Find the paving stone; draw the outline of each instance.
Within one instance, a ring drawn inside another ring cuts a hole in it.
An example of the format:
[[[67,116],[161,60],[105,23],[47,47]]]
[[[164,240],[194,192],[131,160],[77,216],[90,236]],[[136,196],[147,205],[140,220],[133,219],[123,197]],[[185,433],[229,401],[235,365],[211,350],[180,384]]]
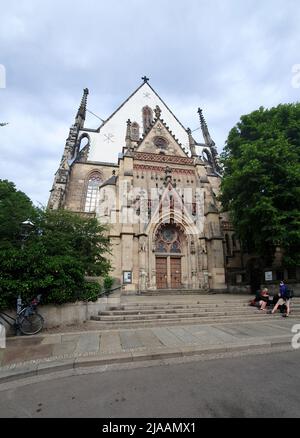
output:
[[[105,354],[117,353],[122,351],[122,348],[119,333],[115,332],[105,332],[107,333],[102,333],[100,339],[100,353]]]
[[[199,338],[195,336],[190,332],[184,328],[182,327],[169,327],[169,331],[172,333],[181,340],[184,344],[191,345],[195,345],[199,344]]]
[[[156,348],[160,348],[163,347],[163,344],[157,337],[153,332],[153,330],[149,329],[144,329],[142,330],[138,330],[138,336],[144,346],[148,349]]]
[[[232,342],[236,341],[236,337],[221,330],[219,330],[219,326],[216,327],[212,326],[206,326],[202,328],[201,326],[190,326],[185,329],[188,330],[195,336],[199,339],[199,344],[204,345],[218,344],[225,342]]]
[[[80,335],[75,351],[75,353],[94,352],[95,352],[99,351],[100,345],[100,337],[99,333],[85,333]]]
[[[54,345],[53,350],[53,356],[61,356],[65,355],[74,354],[77,346],[77,343],[73,342],[63,342],[65,343],[61,343]]]
[[[44,338],[44,337],[37,336],[39,337],[34,337],[18,336],[20,337],[7,338],[6,341],[7,348],[14,347],[26,348],[32,346],[40,345]]]
[[[281,327],[277,326],[268,326],[270,325],[264,323],[256,324],[251,323],[249,324],[243,324],[243,330],[246,330],[251,337],[273,336],[280,335],[283,331]]]
[[[80,334],[65,334],[67,335],[62,335],[62,341],[61,339],[62,344],[64,342],[78,342],[79,340]]]
[[[155,335],[164,345],[168,347],[181,346],[184,344],[178,337],[168,330],[168,328],[161,328],[157,327],[159,328],[153,328],[152,330]]]
[[[40,345],[36,346],[28,346],[25,348],[16,347],[12,348],[6,348],[4,354],[3,360],[2,361],[2,365],[5,365],[11,363],[25,362],[26,361],[47,357],[51,357],[53,352],[53,345]]]
[[[234,326],[222,325],[215,326],[218,330],[230,335],[231,335],[237,338],[244,338],[251,337],[249,330],[248,330],[241,325],[239,324],[235,324]]]
[[[41,345],[52,344],[57,344],[61,343],[62,339],[62,335],[60,334],[56,334],[58,335],[45,336],[41,342]]]
[[[128,331],[126,332],[120,332],[120,338],[122,349],[126,350],[144,347],[142,342],[135,331]]]

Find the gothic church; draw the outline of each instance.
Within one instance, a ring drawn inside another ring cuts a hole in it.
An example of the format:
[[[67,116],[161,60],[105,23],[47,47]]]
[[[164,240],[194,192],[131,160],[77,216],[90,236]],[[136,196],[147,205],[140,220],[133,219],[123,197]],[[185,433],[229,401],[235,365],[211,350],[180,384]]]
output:
[[[85,88],[80,106],[66,142],[59,168],[56,173],[48,205],[50,209],[64,208],[82,214],[96,216],[98,220],[107,224],[112,249],[111,260],[113,270],[111,274],[117,282],[123,285],[123,293],[128,294],[152,290],[159,291],[174,290],[223,292],[227,290],[225,275],[228,240],[233,234],[226,216],[221,210],[217,199],[219,191],[221,173],[216,146],[211,137],[201,109],[197,109],[204,142],[196,142],[190,129],[184,127],[152,87],[147,77],[142,77],[142,83],[121,106],[96,129],[89,129],[85,125],[89,90]],[[238,251],[238,242],[233,241]]]

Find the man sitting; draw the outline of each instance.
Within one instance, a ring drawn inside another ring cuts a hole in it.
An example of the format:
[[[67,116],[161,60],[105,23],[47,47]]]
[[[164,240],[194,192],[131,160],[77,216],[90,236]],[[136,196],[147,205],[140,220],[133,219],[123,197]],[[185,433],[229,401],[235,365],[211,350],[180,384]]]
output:
[[[284,306],[285,304],[286,310],[286,314],[285,312],[284,316],[289,316],[290,310],[290,294],[287,287],[284,283],[283,281],[280,282],[279,291],[279,298],[272,311],[270,312],[273,314],[276,312],[279,306]]]

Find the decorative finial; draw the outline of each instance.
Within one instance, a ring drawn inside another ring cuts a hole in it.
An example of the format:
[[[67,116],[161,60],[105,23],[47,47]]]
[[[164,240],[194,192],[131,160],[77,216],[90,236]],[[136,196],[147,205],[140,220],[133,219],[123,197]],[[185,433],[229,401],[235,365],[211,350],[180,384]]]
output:
[[[206,146],[207,145],[211,147],[216,145],[215,144],[211,138],[206,122],[202,112],[202,109],[198,108],[198,112],[200,119],[200,123],[202,132]]]
[[[142,79],[144,83],[148,83],[149,79],[147,76],[144,76],[140,79]]]
[[[203,115],[202,110],[201,108],[198,108],[198,113],[200,117],[200,120],[201,126],[205,126],[203,125],[207,126],[206,123],[205,119]]]
[[[161,114],[161,110],[159,106],[157,105],[156,105],[155,109],[154,113],[155,111],[155,115],[157,119],[160,118]]]
[[[129,151],[132,150],[132,145],[131,128],[131,121],[129,118],[126,123],[127,123],[126,136],[125,138],[127,150]]]
[[[127,123],[126,135],[125,139],[127,140],[131,140],[131,121],[129,118],[126,123]]]
[[[187,128],[187,132],[189,140],[189,145],[192,157],[197,157],[197,155],[195,145],[195,141],[192,135],[192,132],[190,128]]]

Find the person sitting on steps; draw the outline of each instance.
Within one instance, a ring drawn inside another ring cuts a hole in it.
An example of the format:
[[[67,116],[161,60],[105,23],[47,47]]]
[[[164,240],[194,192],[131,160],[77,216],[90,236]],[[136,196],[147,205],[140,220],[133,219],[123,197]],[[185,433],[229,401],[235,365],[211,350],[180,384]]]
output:
[[[277,302],[274,307],[270,313],[273,314],[277,311],[278,307],[281,306],[285,305],[286,307],[286,313],[282,316],[289,316],[290,310],[290,296],[287,287],[284,283],[284,281],[281,281],[279,287],[279,298]]]
[[[266,308],[269,303],[269,293],[267,288],[264,288],[261,293],[260,295],[260,299],[259,303],[260,305],[260,309],[258,310],[266,310]]]

